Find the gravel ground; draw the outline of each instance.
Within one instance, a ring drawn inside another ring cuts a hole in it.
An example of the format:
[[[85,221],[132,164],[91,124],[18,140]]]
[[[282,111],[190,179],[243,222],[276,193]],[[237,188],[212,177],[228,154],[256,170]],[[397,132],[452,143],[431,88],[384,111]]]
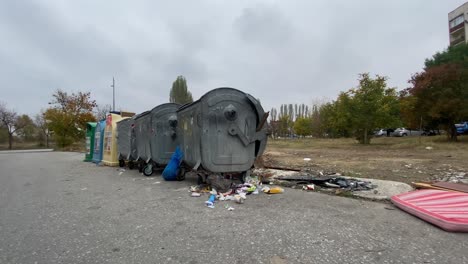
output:
[[[244,204],[240,205],[229,202],[217,202],[215,210],[203,206],[207,196],[197,198],[188,196],[187,188],[196,183],[196,178],[189,178],[183,182],[164,182],[160,176],[145,177],[134,171],[121,172],[116,168],[104,167],[82,162],[83,154],[76,153],[48,152],[42,153],[20,153],[0,154],[0,263],[246,263],[468,263],[468,234],[448,233],[407,214],[389,204],[372,202],[288,189],[283,194],[271,195],[262,194],[249,196]],[[234,211],[225,210],[226,203],[235,207]]]

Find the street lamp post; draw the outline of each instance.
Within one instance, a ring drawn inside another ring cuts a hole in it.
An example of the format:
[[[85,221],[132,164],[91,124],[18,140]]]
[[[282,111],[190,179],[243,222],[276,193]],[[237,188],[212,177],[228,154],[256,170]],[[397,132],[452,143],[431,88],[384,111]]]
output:
[[[113,89],[113,109],[111,110],[115,111],[115,80],[113,76],[113,82],[111,86]]]

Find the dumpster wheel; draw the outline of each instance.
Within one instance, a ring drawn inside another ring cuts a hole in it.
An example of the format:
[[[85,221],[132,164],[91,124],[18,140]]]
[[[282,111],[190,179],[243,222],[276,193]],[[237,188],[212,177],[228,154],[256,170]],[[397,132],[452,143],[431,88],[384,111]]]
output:
[[[129,161],[128,163],[128,167],[130,170],[134,169],[134,162],[133,161]]]
[[[176,179],[176,180],[181,181],[185,180],[185,174],[186,172],[184,167],[180,167],[177,174]]]
[[[143,169],[143,174],[146,176],[151,176],[153,173],[153,165],[150,163],[148,163]]]
[[[119,167],[124,167],[125,165],[125,161],[123,160],[119,160]]]

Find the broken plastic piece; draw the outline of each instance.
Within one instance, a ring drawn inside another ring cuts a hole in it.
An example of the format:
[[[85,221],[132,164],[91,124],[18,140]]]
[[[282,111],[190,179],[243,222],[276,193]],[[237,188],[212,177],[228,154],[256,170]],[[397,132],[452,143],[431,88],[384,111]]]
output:
[[[271,194],[279,194],[284,192],[284,189],[280,187],[276,187],[276,186],[274,187],[270,187],[272,188],[267,187],[266,186],[263,190],[264,193]]]
[[[211,208],[214,208],[214,204],[216,197],[216,195],[212,194],[211,194],[208,200],[208,201],[205,202],[206,205]]]

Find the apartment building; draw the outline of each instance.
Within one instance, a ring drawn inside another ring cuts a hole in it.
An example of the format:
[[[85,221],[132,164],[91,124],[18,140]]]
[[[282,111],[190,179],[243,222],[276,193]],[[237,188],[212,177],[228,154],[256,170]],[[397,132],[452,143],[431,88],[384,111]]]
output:
[[[449,33],[450,45],[457,45],[461,43],[468,43],[468,38],[467,40],[468,32],[468,28],[467,24],[468,22],[468,2],[464,3],[464,4],[452,11],[448,14],[449,28]]]

